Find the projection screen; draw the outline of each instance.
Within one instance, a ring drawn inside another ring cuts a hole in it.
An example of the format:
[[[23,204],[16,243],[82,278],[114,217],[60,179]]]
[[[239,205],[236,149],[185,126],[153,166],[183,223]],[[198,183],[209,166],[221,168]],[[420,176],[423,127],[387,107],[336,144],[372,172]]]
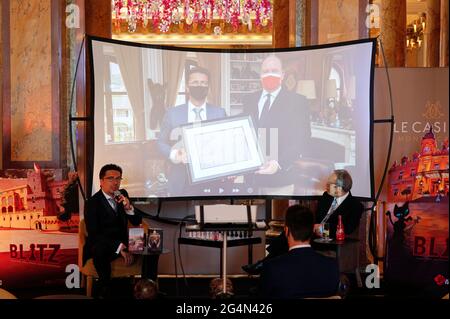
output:
[[[133,198],[258,198],[275,197],[298,198],[322,195],[327,178],[334,169],[347,169],[353,178],[352,195],[370,200],[374,197],[372,151],[373,111],[373,77],[375,40],[362,40],[329,45],[286,49],[229,50],[195,49],[143,45],[91,37],[89,41],[93,74],[93,111],[94,145],[92,191],[99,190],[98,172],[103,165],[114,162],[123,168],[123,186]]]

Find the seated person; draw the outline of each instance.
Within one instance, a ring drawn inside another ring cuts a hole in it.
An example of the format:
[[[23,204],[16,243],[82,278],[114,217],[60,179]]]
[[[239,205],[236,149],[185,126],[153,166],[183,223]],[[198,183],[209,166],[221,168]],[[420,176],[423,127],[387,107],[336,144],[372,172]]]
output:
[[[327,180],[327,190],[319,200],[316,214],[315,215],[315,224],[314,228],[316,233],[321,223],[330,223],[330,237],[335,239],[336,230],[338,222],[338,216],[342,214],[342,219],[344,227],[344,231],[347,236],[352,233],[357,229],[364,207],[359,200],[355,199],[350,192],[352,185],[352,179],[349,173],[345,170],[334,170]],[[287,252],[288,248],[287,239],[283,231],[279,236],[273,239],[271,243],[267,248],[268,256],[264,259],[253,264],[243,266],[243,269],[250,274],[260,274],[262,267],[262,262],[266,259],[274,257]]]
[[[100,297],[105,297],[110,294],[111,262],[115,259],[121,257],[124,259],[124,263],[128,266],[133,263],[133,255],[127,250],[128,240],[128,222],[134,225],[138,225],[143,221],[141,217],[134,213],[134,209],[130,202],[127,191],[123,189],[119,191],[122,178],[122,168],[114,164],[107,164],[101,168],[99,175],[100,181],[100,190],[96,193],[86,202],[85,219],[88,236],[83,251],[83,264],[90,258],[93,258],[94,265],[99,277],[99,285]],[[150,266],[154,268],[154,264],[150,263]]]
[[[336,294],[339,286],[339,271],[337,263],[335,259],[324,256],[314,251],[309,244],[314,230],[314,215],[308,208],[297,205],[288,208],[286,214],[284,232],[287,238],[289,252],[280,256],[266,260],[263,265],[260,280],[260,294],[262,297],[275,298],[290,298],[323,297],[330,296]]]

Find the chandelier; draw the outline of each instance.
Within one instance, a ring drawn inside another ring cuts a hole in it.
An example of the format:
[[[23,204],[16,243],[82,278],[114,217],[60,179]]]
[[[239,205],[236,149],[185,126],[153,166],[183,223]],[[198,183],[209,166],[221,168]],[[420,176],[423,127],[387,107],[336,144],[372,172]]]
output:
[[[224,33],[249,32],[271,32],[272,22],[272,0],[112,0],[112,14],[113,32],[117,34],[124,33],[153,33],[157,34],[172,33],[194,33],[198,32],[209,34],[220,35]]]
[[[425,13],[422,13],[419,17],[410,23],[407,27],[406,45],[407,49],[414,49],[421,48],[423,41],[424,37],[424,33],[426,25],[426,17]]]

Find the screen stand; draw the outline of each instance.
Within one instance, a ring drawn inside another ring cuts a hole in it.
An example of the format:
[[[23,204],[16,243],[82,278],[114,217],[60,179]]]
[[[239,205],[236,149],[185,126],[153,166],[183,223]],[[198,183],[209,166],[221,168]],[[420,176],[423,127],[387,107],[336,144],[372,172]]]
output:
[[[222,262],[223,276],[223,292],[222,292],[224,296],[227,294],[227,285],[226,287],[227,281],[227,272],[226,265],[227,259],[226,261],[227,251],[227,231],[224,231],[223,238],[223,243],[222,258],[223,264]]]

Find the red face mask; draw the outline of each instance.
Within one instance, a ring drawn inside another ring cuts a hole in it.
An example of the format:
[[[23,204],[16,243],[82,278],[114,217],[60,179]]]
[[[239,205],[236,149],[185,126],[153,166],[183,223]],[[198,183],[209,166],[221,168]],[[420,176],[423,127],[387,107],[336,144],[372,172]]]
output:
[[[271,92],[279,88],[281,84],[281,76],[273,74],[268,75],[264,75],[261,80],[262,82],[262,86],[266,91]]]

